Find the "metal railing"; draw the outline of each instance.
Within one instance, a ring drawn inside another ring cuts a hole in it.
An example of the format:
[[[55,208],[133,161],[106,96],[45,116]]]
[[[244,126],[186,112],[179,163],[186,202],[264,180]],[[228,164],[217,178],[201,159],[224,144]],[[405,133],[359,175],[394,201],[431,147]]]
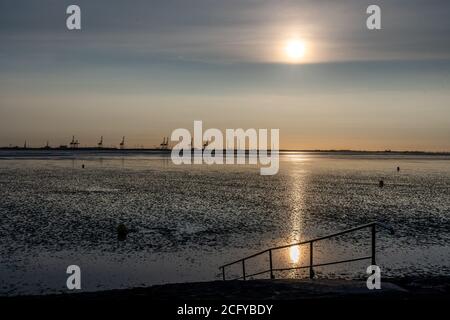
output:
[[[314,267],[318,267],[364,260],[371,260],[372,265],[376,265],[376,226],[381,227],[389,230],[393,232],[392,228],[377,222],[373,222],[328,235],[309,240],[291,244],[270,248],[229,263],[223,265],[218,268],[222,271],[222,277],[225,282],[226,279],[225,268],[240,263],[242,266],[242,276],[230,280],[238,280],[242,279],[245,280],[250,277],[270,273],[270,278],[274,280],[274,272],[286,271],[302,269],[309,269],[309,276],[312,280],[314,276]],[[314,264],[313,258],[314,248],[313,244],[316,242],[354,232],[365,228],[370,228],[371,232],[371,255],[350,259],[336,261],[324,263]],[[276,250],[284,249],[296,246],[304,245],[309,243],[309,265],[286,268],[274,268],[273,265],[272,252]],[[269,260],[269,269],[251,274],[246,274],[246,261],[264,254],[268,254]]]

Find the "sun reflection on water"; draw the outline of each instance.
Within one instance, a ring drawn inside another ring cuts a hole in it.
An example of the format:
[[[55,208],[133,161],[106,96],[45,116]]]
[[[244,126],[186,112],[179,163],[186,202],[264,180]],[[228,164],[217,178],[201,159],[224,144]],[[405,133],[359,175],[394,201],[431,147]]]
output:
[[[307,177],[302,167],[298,169],[290,172],[289,187],[288,199],[290,216],[290,228],[288,237],[290,243],[299,243],[303,237],[304,227],[303,215],[305,203],[304,195],[305,191]],[[290,263],[295,265],[299,265],[302,258],[301,257],[300,246],[296,245],[288,248],[287,258]],[[296,154],[291,157],[290,161],[304,161],[308,159],[307,155],[301,154]],[[294,273],[289,276],[294,276]]]
[[[291,262],[295,264],[299,262],[300,258],[300,251],[299,246],[292,246],[291,248],[290,246],[289,253]]]

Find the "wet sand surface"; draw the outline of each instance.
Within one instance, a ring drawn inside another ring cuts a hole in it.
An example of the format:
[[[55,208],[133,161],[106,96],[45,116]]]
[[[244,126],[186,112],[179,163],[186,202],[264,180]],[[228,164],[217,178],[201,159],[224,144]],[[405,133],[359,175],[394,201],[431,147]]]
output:
[[[373,221],[385,223],[395,229],[394,235],[384,231],[377,232],[377,262],[381,268],[383,277],[398,278],[409,276],[426,277],[450,275],[450,158],[445,156],[322,154],[312,153],[288,153],[280,155],[280,173],[273,177],[261,176],[256,166],[174,166],[167,155],[135,155],[107,156],[90,152],[69,157],[46,155],[42,157],[5,155],[0,161],[0,254],[0,295],[61,293],[66,291],[66,266],[74,264],[81,266],[83,291],[99,291],[151,286],[157,284],[208,281],[222,279],[218,266],[267,248],[317,237]],[[370,233],[360,232],[320,243],[315,248],[315,264],[370,254]],[[359,279],[365,275],[367,262],[316,268],[316,276],[328,279]],[[308,250],[301,247],[274,253],[274,267],[292,267],[308,264]],[[248,262],[247,273],[254,273],[267,268],[267,257]],[[121,222],[132,230],[125,241],[118,241],[116,229]],[[293,271],[276,274],[277,278],[306,278],[307,271]],[[227,269],[227,278],[240,276],[241,268]],[[384,179],[385,186],[380,189],[378,181]]]

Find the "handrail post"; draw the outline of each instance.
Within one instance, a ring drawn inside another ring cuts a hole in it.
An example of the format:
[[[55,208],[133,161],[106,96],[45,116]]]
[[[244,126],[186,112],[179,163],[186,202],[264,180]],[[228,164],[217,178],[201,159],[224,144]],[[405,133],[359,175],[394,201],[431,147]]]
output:
[[[222,267],[222,276],[224,282],[225,280],[225,267]]]
[[[372,260],[371,258],[372,265],[376,265],[376,224],[373,224],[371,227],[371,238],[372,236],[371,243],[371,254]]]
[[[313,279],[314,278],[313,261],[313,241],[311,241],[310,244],[310,265],[309,270],[310,276],[309,274],[310,279]]]
[[[269,250],[269,255],[270,271],[270,279],[274,279],[275,278],[273,273],[273,269],[272,254],[272,250]]]
[[[242,262],[242,268],[243,276],[243,280],[246,280],[246,276],[245,265],[245,259],[243,259]]]

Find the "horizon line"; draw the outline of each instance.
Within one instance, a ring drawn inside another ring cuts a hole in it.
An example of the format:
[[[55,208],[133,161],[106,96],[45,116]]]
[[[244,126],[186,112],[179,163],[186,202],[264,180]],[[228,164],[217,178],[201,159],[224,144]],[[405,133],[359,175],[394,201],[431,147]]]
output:
[[[0,147],[0,151],[10,150],[33,151],[113,151],[147,151],[170,152],[173,150],[182,150],[184,149],[156,148],[149,148],[145,147],[139,148],[128,148],[106,147],[98,148],[100,147],[80,147],[76,148],[46,147],[30,147],[8,146]],[[437,154],[450,155],[450,151],[438,151],[416,150],[393,150],[389,149],[381,150],[372,150],[350,149],[279,149],[278,152],[315,152],[346,153],[384,153],[399,154],[403,153],[428,154]],[[247,152],[252,151],[273,151],[270,149],[232,149],[235,151],[243,151]],[[191,148],[191,150],[205,150],[203,149],[199,149]],[[231,149],[221,149],[224,152]]]

